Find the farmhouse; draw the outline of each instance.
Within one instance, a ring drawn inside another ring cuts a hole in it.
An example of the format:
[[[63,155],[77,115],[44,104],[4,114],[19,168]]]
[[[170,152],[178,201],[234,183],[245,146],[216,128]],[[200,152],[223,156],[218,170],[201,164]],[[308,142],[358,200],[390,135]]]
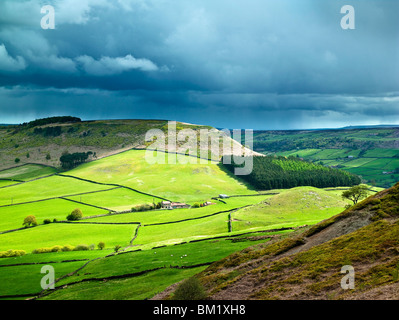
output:
[[[219,197],[219,198],[224,199],[228,199],[229,197],[229,196],[224,194],[220,194]]]
[[[162,209],[166,209],[170,210],[177,209],[181,209],[190,208],[190,206],[184,203],[180,203],[167,201],[163,201],[161,204]]]

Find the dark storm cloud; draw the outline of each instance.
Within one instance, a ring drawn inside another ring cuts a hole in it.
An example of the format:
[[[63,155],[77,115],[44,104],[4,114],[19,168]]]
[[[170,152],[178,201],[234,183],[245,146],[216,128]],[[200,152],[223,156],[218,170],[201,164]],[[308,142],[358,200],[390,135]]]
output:
[[[356,10],[356,30],[342,30],[340,26],[342,1],[290,0],[275,1],[253,0],[246,1],[120,0],[70,0],[50,1],[56,8],[56,30],[41,30],[40,25],[42,0],[5,0],[0,3],[0,87],[0,122],[28,120],[25,118],[58,114],[71,114],[89,118],[101,117],[158,118],[210,124],[220,127],[277,128],[294,128],[347,125],[362,122],[367,124],[399,121],[397,93],[399,89],[399,26],[397,1],[350,1]]]

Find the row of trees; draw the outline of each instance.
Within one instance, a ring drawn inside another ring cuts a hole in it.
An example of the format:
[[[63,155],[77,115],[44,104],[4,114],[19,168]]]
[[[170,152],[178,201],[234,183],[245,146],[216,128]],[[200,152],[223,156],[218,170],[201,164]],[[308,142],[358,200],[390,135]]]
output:
[[[341,170],[325,167],[321,165],[311,163],[298,159],[292,158],[288,159],[283,157],[253,157],[253,170],[251,174],[247,176],[240,176],[257,189],[260,190],[283,189],[304,186],[311,186],[320,188],[344,186],[353,186],[361,183],[361,179],[357,176]],[[239,166],[235,164],[226,164],[224,165],[229,171],[234,172],[234,168]]]
[[[68,169],[66,170],[72,169],[77,166],[81,164],[86,162],[88,160],[89,156],[93,155],[93,152],[90,151],[86,153],[74,153],[70,154],[69,152],[65,152],[60,158],[61,165],[63,169]]]
[[[68,116],[59,116],[57,117],[52,117],[39,119],[26,123],[21,124],[20,126],[23,127],[32,128],[34,127],[57,123],[74,123],[81,122],[81,119],[76,117]]]
[[[82,209],[76,208],[65,218],[69,221],[77,221],[83,218],[83,214],[81,210]],[[23,226],[26,228],[30,227],[34,227],[38,225],[37,219],[34,215],[30,215],[25,218],[23,222]],[[52,221],[53,223],[57,222],[57,219],[53,219],[53,221],[50,220],[52,219],[45,219],[42,224],[50,224]]]

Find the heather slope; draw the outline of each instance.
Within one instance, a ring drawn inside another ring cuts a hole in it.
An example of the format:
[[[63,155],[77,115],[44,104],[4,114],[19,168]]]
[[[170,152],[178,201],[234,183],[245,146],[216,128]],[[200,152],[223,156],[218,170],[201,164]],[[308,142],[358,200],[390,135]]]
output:
[[[212,265],[198,275],[212,299],[365,299],[378,297],[377,292],[381,292],[382,299],[397,299],[399,282],[399,183],[395,186],[370,197],[364,201],[342,213],[320,223],[307,230],[288,235],[284,239],[274,240],[268,244],[259,245],[234,254]],[[347,264],[355,268],[355,290],[342,290],[341,285],[341,268]]]

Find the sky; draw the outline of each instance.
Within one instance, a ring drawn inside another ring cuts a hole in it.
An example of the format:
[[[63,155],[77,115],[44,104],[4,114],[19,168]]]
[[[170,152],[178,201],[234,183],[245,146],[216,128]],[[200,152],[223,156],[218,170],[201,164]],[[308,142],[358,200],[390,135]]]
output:
[[[103,119],[153,119],[174,120],[223,128],[235,128],[260,130],[334,128],[357,125],[399,124],[399,1],[395,0],[189,0],[0,0],[0,123],[20,123],[43,117],[66,115],[79,117],[84,120]],[[41,22],[46,13],[40,11],[46,4],[54,7],[55,29],[43,29]],[[355,29],[343,29],[341,23],[347,12],[341,13],[341,9],[345,4],[354,7]]]

